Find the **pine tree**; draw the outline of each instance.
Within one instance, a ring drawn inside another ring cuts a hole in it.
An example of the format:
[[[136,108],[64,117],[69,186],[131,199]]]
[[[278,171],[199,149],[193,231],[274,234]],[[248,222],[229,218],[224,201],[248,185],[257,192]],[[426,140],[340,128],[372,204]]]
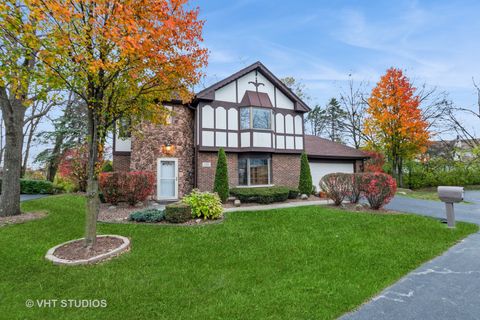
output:
[[[328,134],[328,138],[332,141],[342,143],[342,138],[344,131],[344,126],[346,118],[346,112],[342,108],[339,102],[333,97],[329,102],[326,107],[324,116],[326,123],[326,130]]]
[[[299,186],[298,188],[301,194],[303,194],[310,195],[312,191],[313,187],[312,182],[312,178],[311,174],[308,160],[307,155],[304,151],[301,156],[301,165],[300,169]]]
[[[218,152],[216,171],[214,185],[214,192],[217,192],[223,203],[226,201],[229,195],[228,171],[227,165],[227,161],[225,152],[223,148],[220,148]]]

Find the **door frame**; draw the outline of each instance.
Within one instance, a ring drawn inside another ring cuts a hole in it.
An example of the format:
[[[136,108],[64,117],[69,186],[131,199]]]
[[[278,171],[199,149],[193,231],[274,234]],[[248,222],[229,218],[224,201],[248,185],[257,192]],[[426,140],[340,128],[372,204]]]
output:
[[[178,165],[178,158],[158,158],[157,161],[157,200],[178,200],[178,174],[179,170]],[[172,162],[172,160],[175,164],[175,193],[173,197],[161,197],[160,194],[160,185],[161,176],[160,171],[161,173],[160,166],[162,161],[168,161]]]

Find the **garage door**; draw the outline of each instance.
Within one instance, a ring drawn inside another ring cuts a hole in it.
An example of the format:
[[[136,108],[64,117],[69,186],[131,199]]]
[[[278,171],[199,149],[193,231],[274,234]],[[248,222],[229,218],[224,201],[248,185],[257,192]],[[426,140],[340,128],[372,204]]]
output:
[[[354,173],[354,166],[353,162],[351,163],[344,163],[324,162],[320,162],[310,161],[310,166],[312,178],[312,182],[316,187],[319,191],[319,183],[321,178],[325,175],[331,173],[339,172],[346,173]]]

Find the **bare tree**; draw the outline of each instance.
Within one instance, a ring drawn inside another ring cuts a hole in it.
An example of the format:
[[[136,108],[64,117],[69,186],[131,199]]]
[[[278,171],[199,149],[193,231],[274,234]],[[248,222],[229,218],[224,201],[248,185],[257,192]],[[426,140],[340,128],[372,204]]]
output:
[[[365,117],[365,111],[367,107],[366,98],[365,100],[367,83],[361,82],[357,87],[355,84],[351,74],[350,73],[348,84],[346,89],[342,89],[340,95],[340,102],[345,112],[344,128],[350,137],[352,143],[355,148],[358,149],[362,146],[366,138],[363,132],[363,125]]]
[[[461,140],[471,148],[476,148],[480,147],[480,137],[479,139],[476,129],[478,125],[467,125],[462,119],[462,117],[466,117],[470,119],[480,121],[480,88],[478,84],[472,79],[474,88],[475,88],[477,95],[476,109],[472,109],[464,107],[452,106],[449,109],[447,113],[447,122],[457,135],[457,139]]]
[[[451,128],[449,125],[449,114],[452,109],[452,103],[448,96],[447,92],[443,91],[438,91],[438,87],[428,87],[425,82],[417,90],[417,94],[419,98],[422,115],[423,119],[428,123],[427,130],[434,136],[438,136],[443,133],[450,132]]]
[[[29,116],[24,120],[24,144],[23,161],[21,171],[21,177],[24,177],[25,175],[31,148],[34,136],[39,125],[41,121],[48,113],[57,103],[56,99],[51,99],[47,101],[38,100],[34,102],[30,108],[29,112]]]

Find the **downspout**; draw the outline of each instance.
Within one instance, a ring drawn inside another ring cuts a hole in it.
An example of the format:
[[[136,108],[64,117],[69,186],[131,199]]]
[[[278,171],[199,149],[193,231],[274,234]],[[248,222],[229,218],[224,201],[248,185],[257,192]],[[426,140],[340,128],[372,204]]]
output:
[[[198,157],[197,138],[197,114],[198,110],[189,103],[186,105],[189,109],[193,110],[194,117],[193,121],[194,137],[193,135],[194,143],[194,175],[194,179],[193,184],[195,189],[197,186],[197,177],[198,173],[197,162]]]

